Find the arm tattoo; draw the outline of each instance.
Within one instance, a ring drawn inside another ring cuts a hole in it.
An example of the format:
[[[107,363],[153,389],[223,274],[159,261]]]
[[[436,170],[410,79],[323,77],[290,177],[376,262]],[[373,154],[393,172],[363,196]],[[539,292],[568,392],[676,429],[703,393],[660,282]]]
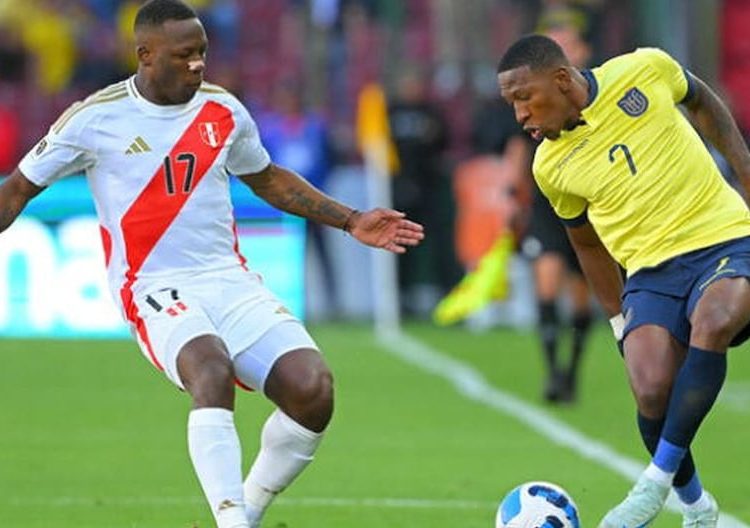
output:
[[[294,188],[290,189],[288,193],[279,196],[279,204],[280,208],[288,212],[313,220],[336,225],[343,223],[348,216],[348,212],[342,209],[340,205],[316,191],[310,193],[310,188],[303,187],[298,189]]]
[[[269,172],[245,180],[253,189],[255,193],[270,204],[286,212],[306,218],[313,221],[336,227],[342,227],[350,213],[350,209],[329,197],[311,185],[301,177],[290,171],[273,166]]]

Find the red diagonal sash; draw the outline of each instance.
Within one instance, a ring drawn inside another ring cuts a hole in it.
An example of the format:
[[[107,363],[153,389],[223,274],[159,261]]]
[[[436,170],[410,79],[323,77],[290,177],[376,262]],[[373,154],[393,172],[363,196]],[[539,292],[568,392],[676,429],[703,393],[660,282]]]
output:
[[[230,109],[215,102],[207,102],[168,153],[171,174],[167,174],[167,161],[162,164],[122,218],[121,223],[127,264],[126,281],[121,290],[121,297],[128,319],[135,324],[142,339],[148,344],[148,339],[132,299],[132,286],[143,264],[182,209],[196,187],[212,166],[235,125]],[[187,189],[185,183],[188,166],[185,156],[194,155],[193,179]],[[152,353],[152,360],[159,365]]]

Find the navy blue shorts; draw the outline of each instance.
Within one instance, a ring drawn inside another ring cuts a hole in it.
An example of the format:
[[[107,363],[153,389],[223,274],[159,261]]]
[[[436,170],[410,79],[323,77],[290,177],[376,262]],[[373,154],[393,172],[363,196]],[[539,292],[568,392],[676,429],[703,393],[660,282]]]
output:
[[[626,321],[624,335],[640,326],[651,324],[666,328],[674,338],[687,346],[689,342],[691,327],[689,319],[699,299],[709,285],[722,278],[743,277],[750,278],[750,237],[743,237],[677,256],[655,267],[642,269],[627,279],[623,293],[622,309]],[[737,346],[750,337],[750,323],[733,340],[730,346]]]

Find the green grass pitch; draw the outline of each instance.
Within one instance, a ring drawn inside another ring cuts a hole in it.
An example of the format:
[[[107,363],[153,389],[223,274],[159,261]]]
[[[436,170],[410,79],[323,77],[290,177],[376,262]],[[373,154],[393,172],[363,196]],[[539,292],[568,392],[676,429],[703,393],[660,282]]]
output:
[[[367,326],[329,325],[311,327],[335,374],[337,400],[334,421],[314,463],[269,511],[263,528],[492,528],[496,505],[505,492],[521,481],[543,479],[562,484],[577,500],[584,528],[595,526],[600,516],[623,496],[631,484],[624,477],[528,428],[519,420],[460,395],[448,381],[400,360],[378,343]],[[185,426],[190,401],[149,366],[131,342],[2,340],[0,350],[0,528],[212,528],[212,520],[188,461]],[[498,329],[478,336],[460,328],[438,329],[426,324],[412,324],[404,329],[409,336],[479,371],[491,385],[535,405],[589,437],[636,461],[647,461],[636,432],[633,405],[620,359],[606,328],[595,328],[584,361],[579,399],[575,406],[547,407],[540,402],[541,360],[534,334]],[[750,347],[732,350],[727,386],[693,446],[704,484],[716,494],[722,509],[746,525],[750,524],[750,461]],[[256,450],[259,427],[271,407],[258,395],[239,394],[236,413],[247,466]],[[665,511],[653,526],[659,528],[679,526],[679,516]]]

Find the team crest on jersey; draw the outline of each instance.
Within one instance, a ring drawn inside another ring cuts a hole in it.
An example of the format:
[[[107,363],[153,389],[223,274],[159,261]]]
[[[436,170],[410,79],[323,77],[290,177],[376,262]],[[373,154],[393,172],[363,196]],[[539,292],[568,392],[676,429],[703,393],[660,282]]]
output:
[[[628,115],[632,117],[637,117],[643,114],[647,110],[649,103],[647,98],[641,91],[634,87],[629,90],[616,104]]]
[[[218,123],[214,122],[204,122],[199,125],[200,136],[203,142],[213,148],[219,147],[222,141]]]

